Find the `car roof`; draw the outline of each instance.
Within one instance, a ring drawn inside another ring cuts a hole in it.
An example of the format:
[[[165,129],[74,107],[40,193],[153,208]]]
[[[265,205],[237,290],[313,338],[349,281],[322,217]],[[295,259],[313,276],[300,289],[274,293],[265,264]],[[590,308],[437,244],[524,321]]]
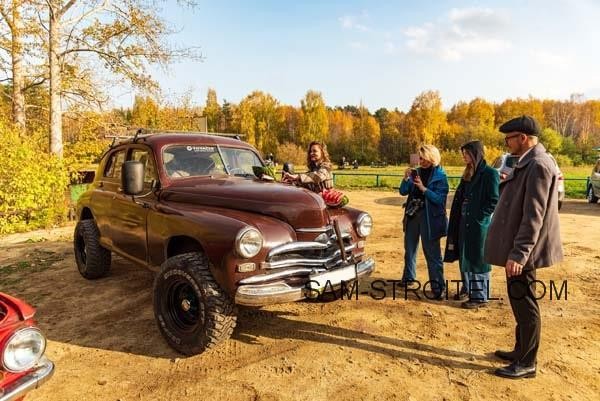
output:
[[[140,135],[119,141],[111,146],[112,148],[123,145],[144,143],[152,147],[157,148],[173,144],[204,145],[240,147],[244,148],[254,149],[251,145],[239,139],[230,136],[234,136],[234,134],[212,134],[190,133],[166,133],[156,132],[156,133]]]

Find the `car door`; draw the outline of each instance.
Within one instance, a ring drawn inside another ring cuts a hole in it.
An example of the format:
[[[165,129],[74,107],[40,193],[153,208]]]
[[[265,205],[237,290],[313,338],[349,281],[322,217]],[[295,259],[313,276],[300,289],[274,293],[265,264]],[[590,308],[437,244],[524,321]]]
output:
[[[156,202],[156,197],[153,191],[153,186],[157,181],[157,177],[155,163],[151,149],[143,145],[132,145],[127,151],[127,160],[133,160],[142,162],[145,168],[144,185],[144,190],[141,196],[134,197],[125,194],[120,186],[113,199],[113,208],[111,226],[113,244],[117,251],[142,264],[147,262],[147,220],[148,212]]]
[[[99,180],[92,195],[93,212],[96,224],[100,232],[101,242],[104,246],[112,250],[114,248],[113,243],[112,230],[113,208],[113,200],[121,185],[120,180],[122,165],[126,157],[126,147],[120,147],[111,151],[105,158],[106,162],[104,166]]]
[[[599,159],[596,164],[592,173],[591,180],[595,196],[599,196],[600,192],[600,159]]]

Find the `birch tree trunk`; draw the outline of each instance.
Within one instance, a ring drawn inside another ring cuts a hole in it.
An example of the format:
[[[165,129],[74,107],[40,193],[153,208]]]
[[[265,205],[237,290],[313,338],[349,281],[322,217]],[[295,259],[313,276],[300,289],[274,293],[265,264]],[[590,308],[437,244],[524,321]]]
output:
[[[54,1],[52,6],[49,9],[49,35],[48,42],[49,46],[48,51],[50,86],[49,84],[50,100],[50,153],[62,157],[63,151],[62,128],[61,86],[60,46],[61,22],[61,17],[60,2]]]
[[[22,134],[24,134],[26,126],[25,104],[24,89],[25,83],[23,65],[24,51],[22,41],[23,27],[23,23],[20,12],[21,2],[17,0],[12,0],[12,22],[11,26],[12,40],[11,52],[13,81],[12,100],[13,121]]]

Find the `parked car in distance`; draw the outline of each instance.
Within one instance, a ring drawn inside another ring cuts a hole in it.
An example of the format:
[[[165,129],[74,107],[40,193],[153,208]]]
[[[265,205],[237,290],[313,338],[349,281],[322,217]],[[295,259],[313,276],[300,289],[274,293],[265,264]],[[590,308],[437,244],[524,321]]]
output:
[[[0,371],[0,401],[22,400],[29,391],[38,387],[52,376],[55,365],[44,356],[46,341],[45,337],[36,325],[34,320],[35,308],[18,299],[0,292],[0,354],[1,358]]]
[[[597,203],[600,197],[600,157],[594,166],[590,175],[587,181],[587,187],[586,189],[587,199],[589,203]]]
[[[74,252],[79,273],[89,280],[108,275],[113,252],[133,262],[159,272],[153,284],[153,306],[158,328],[170,346],[186,355],[198,354],[230,337],[236,324],[236,305],[259,306],[315,298],[330,289],[334,291],[371,273],[376,262],[365,254],[365,244],[373,226],[369,213],[349,207],[328,207],[321,195],[302,188],[257,178],[253,171],[263,169],[265,164],[256,149],[241,140],[212,135],[163,133],[137,136],[115,144],[104,154],[93,183],[79,199],[77,209],[78,222],[74,235]]]
[[[516,156],[509,153],[505,153],[497,158],[493,163],[492,167],[499,171],[500,179],[503,180],[511,173],[519,158],[519,156]],[[564,176],[557,163],[554,157],[549,153],[548,154],[554,163],[558,177],[558,208],[560,211],[565,195]]]

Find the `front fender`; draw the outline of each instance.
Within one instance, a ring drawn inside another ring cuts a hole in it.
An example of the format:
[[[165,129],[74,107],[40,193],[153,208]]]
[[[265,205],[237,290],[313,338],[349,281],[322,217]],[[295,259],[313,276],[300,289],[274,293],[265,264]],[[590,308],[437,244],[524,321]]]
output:
[[[149,261],[151,265],[161,265],[167,257],[167,247],[170,239],[177,236],[183,236],[191,238],[197,241],[210,260],[212,273],[217,282],[230,294],[235,294],[235,283],[244,278],[258,273],[260,262],[264,260],[269,250],[278,245],[296,240],[294,229],[286,223],[271,217],[230,209],[192,205],[174,205],[162,204],[148,214],[148,237]],[[239,257],[235,251],[235,238],[239,231],[248,226],[252,226],[258,229],[264,237],[263,248],[254,258],[246,259]],[[257,270],[253,272],[237,273],[237,264],[246,262],[255,262]]]

